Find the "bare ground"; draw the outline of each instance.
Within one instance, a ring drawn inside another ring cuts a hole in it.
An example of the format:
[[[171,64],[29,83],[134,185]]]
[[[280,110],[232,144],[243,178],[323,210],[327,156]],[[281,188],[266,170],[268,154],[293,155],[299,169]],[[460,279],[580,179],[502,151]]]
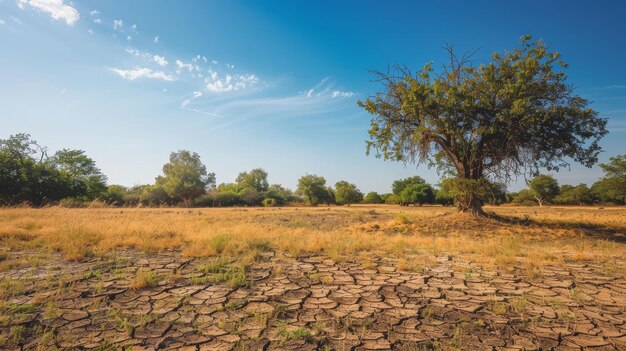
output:
[[[187,350],[382,350],[387,349],[410,350],[457,349],[472,350],[626,350],[626,279],[606,274],[606,268],[589,261],[542,266],[534,273],[514,262],[512,267],[485,268],[470,262],[467,257],[441,253],[432,255],[418,272],[399,271],[397,260],[376,258],[368,263],[336,263],[322,256],[292,257],[266,250],[247,270],[243,280],[233,279],[228,263],[215,264],[215,259],[185,258],[176,250],[148,254],[125,248],[105,257],[93,258],[79,262],[66,262],[58,252],[45,256],[39,266],[17,267],[0,273],[5,304],[1,318],[0,349],[15,350],[91,349],[102,350],[129,349],[136,350],[172,349]],[[9,256],[37,259],[40,251],[10,251]]]

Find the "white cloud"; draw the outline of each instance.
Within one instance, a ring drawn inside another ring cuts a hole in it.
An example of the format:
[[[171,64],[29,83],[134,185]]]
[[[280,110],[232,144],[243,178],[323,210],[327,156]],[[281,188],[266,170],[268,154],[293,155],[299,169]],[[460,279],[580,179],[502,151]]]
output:
[[[91,29],[88,29],[88,33],[92,34],[95,32]]]
[[[101,13],[97,10],[92,10],[91,12],[90,10],[90,15],[93,16],[99,15]]]
[[[222,80],[217,73],[218,72],[210,71],[210,76],[205,79],[206,87],[209,92],[217,93],[234,91],[253,88],[260,82],[259,78],[254,74],[238,74],[234,76],[227,74]]]
[[[2,19],[0,19],[0,25],[7,23]]]
[[[154,71],[148,68],[137,67],[129,70],[124,70],[116,68],[108,68],[113,72],[117,74],[124,79],[133,81],[134,80],[141,78],[159,79],[167,81],[172,81],[176,79],[172,76],[162,71]]]
[[[219,62],[216,60],[212,60],[211,63],[215,65],[217,65]]]
[[[192,72],[194,68],[195,67],[191,64],[185,63],[182,61],[177,59],[176,61],[175,61],[178,68],[176,73],[180,73],[181,70],[186,69],[190,72]]]
[[[133,36],[128,35],[130,36],[127,36],[126,40],[129,42],[131,42],[133,38],[131,37]]]
[[[50,14],[53,19],[58,20],[64,20],[67,25],[73,26],[74,23],[79,20],[80,16],[79,12],[71,6],[64,3],[64,0],[18,0],[18,6],[22,9],[24,8],[24,4],[27,4],[36,9]]]
[[[159,42],[159,37],[158,35],[153,38],[153,43],[156,44]]]
[[[96,18],[92,21],[97,24],[101,24],[102,22],[102,20],[98,18]]]
[[[113,20],[113,28],[116,29],[123,27],[123,20]]]
[[[193,100],[203,95],[202,92],[198,91],[194,91],[192,97],[183,101],[181,104],[181,108],[186,108],[191,102]]]
[[[137,33],[137,25],[135,24],[133,24],[131,28],[131,30],[135,33]]]
[[[155,62],[161,66],[165,66],[168,65],[168,61],[165,58],[165,57],[157,55],[154,55],[152,59]]]
[[[351,97],[355,95],[356,93],[349,91],[333,91],[331,95],[331,98],[338,98]]]

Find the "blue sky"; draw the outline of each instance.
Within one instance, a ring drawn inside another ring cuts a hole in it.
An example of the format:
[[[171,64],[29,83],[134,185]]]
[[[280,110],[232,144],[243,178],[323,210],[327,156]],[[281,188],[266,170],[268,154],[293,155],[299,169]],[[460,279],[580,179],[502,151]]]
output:
[[[354,182],[362,191],[388,192],[392,180],[417,174],[436,184],[439,178],[434,170],[381,160],[364,155],[370,116],[356,106],[356,100],[365,98],[377,90],[367,69],[385,69],[389,64],[404,63],[417,69],[430,60],[439,65],[446,56],[441,47],[448,42],[461,51],[480,47],[478,58],[488,58],[491,52],[513,48],[524,33],[542,39],[570,65],[568,74],[579,94],[593,101],[593,107],[609,120],[609,135],[603,139],[602,162],[615,155],[626,153],[626,3],[619,1],[588,2],[578,1],[466,1],[421,2],[413,1],[262,1],[134,1],[0,0],[0,139],[24,131],[53,151],[65,147],[85,149],[114,184],[133,185],[153,182],[172,151],[182,149],[198,152],[209,170],[216,173],[218,182],[233,182],[238,172],[262,166],[269,172],[270,181],[294,188],[299,177],[306,173],[322,175],[332,184],[339,180]],[[556,174],[561,183],[593,183],[601,174],[601,170],[576,167]],[[510,189],[520,189],[521,180]]]

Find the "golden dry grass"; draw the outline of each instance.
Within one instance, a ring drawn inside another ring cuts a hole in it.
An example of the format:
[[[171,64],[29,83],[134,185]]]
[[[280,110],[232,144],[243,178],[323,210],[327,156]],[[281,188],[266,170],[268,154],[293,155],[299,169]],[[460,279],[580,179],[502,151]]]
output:
[[[455,209],[439,207],[406,208],[384,205],[364,206],[295,208],[132,209],[108,208],[86,209],[48,208],[37,209],[19,208],[0,208],[0,251],[47,250],[61,252],[67,260],[79,260],[96,255],[108,255],[118,248],[134,248],[145,251],[180,250],[182,255],[190,257],[221,256],[248,260],[257,252],[271,250],[295,257],[314,254],[324,255],[336,261],[357,260],[367,267],[373,258],[383,256],[400,258],[399,264],[403,270],[419,270],[433,254],[462,255],[479,264],[504,267],[521,260],[529,272],[546,263],[593,260],[605,266],[609,273],[625,275],[623,264],[626,254],[626,208],[588,208],[488,207],[487,211],[515,219],[517,223],[490,220],[476,220],[454,214]],[[0,269],[10,269],[10,265],[28,265],[37,263],[0,260]]]

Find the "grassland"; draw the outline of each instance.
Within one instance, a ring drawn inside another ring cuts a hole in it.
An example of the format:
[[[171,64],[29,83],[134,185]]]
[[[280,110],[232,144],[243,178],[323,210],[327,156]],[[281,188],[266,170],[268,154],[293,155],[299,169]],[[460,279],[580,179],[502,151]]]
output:
[[[7,347],[71,349],[88,345],[102,349],[178,346],[253,349],[269,346],[273,348],[343,348],[466,349],[497,344],[486,336],[496,330],[514,341],[512,332],[501,329],[516,326],[514,334],[538,347],[550,346],[550,338],[538,339],[539,330],[559,336],[556,347],[567,339],[573,348],[591,342],[618,348],[626,332],[623,294],[626,290],[626,208],[535,207],[486,207],[496,217],[478,220],[456,214],[453,208],[376,206],[361,205],[346,207],[223,208],[219,209],[145,208],[43,209],[0,208],[0,294],[4,302],[0,306],[0,339]],[[380,321],[388,307],[408,316],[396,322]],[[592,323],[600,331],[580,334],[581,323]],[[364,279],[375,282],[377,298],[372,297]],[[415,323],[410,332],[394,331],[408,322]],[[248,329],[258,330],[258,335],[248,336]],[[486,333],[477,341],[470,336]],[[599,313],[598,322],[589,315]],[[519,325],[531,331],[520,332]]]

